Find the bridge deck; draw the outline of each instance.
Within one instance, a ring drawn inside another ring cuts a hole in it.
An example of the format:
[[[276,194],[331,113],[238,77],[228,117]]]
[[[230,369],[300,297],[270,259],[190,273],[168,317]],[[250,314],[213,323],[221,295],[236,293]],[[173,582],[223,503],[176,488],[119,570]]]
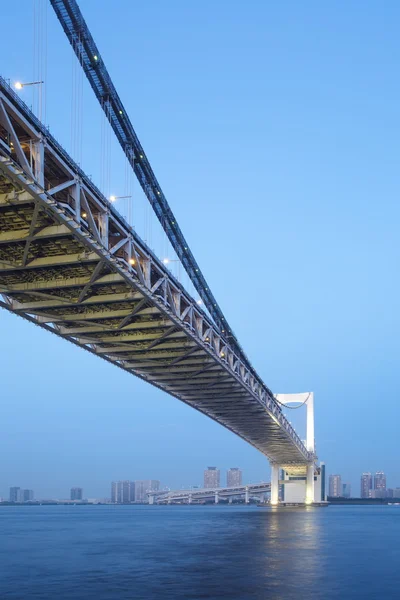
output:
[[[217,421],[240,436],[278,464],[301,468],[311,457],[264,383],[235,354],[223,334],[158,259],[6,84],[0,78],[0,282],[1,306],[56,334],[162,389]]]

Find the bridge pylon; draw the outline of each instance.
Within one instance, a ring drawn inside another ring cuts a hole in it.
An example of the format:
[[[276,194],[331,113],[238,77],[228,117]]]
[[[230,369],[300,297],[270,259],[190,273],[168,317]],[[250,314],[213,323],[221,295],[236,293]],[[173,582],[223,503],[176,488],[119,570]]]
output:
[[[270,502],[272,506],[276,506],[281,502],[285,504],[304,504],[308,505],[320,502],[324,500],[324,492],[321,487],[323,478],[320,477],[320,471],[316,465],[315,442],[314,411],[314,396],[313,392],[304,392],[306,393],[284,394],[275,394],[274,397],[283,406],[296,405],[291,408],[299,408],[304,405],[306,406],[306,448],[311,454],[312,458],[308,463],[283,465],[285,464],[272,463],[271,482],[271,495]],[[282,482],[279,481],[279,473],[281,468],[284,472],[284,478]],[[280,501],[279,495],[279,489],[281,484],[283,487],[283,497]],[[319,485],[318,490],[316,487],[316,479]]]

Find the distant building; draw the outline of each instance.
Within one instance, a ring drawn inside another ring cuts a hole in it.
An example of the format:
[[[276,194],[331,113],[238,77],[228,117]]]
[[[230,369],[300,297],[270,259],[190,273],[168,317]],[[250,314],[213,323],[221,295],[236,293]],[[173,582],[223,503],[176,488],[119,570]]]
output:
[[[78,500],[76,501],[81,501],[83,498],[83,489],[80,487],[72,487],[70,491],[70,497],[71,501]]]
[[[208,467],[204,472],[204,488],[215,488],[220,487],[220,470],[215,467]]]
[[[21,490],[21,501],[25,502],[29,502],[34,500],[34,494],[33,490],[25,489],[26,490]]]
[[[351,496],[351,484],[349,483],[343,483],[342,486],[342,497],[346,498],[350,498]]]
[[[330,475],[329,478],[329,496],[332,497],[339,497],[342,495],[342,491],[341,476],[339,475]]]
[[[242,485],[242,471],[238,468],[230,468],[227,472],[227,487],[231,487],[240,486]]]
[[[21,491],[20,487],[12,487],[10,488],[9,501],[12,502],[20,502],[21,500]]]
[[[157,480],[139,480],[135,482],[135,502],[140,503],[148,503],[148,499],[147,492],[150,491],[158,491],[161,483]]]
[[[135,500],[135,484],[133,481],[123,480],[125,481],[112,482],[111,491],[111,502],[113,503],[120,504],[134,502]]]
[[[384,472],[376,472],[374,476],[374,490],[386,490],[386,476]]]
[[[321,486],[321,499],[322,501],[326,501],[326,466],[324,462],[321,462],[320,465]]]
[[[380,498],[380,499],[388,497],[387,496],[387,490],[385,489],[374,489],[370,491],[370,497],[373,498]]]
[[[400,488],[395,488],[391,491],[393,491],[393,495],[392,497],[396,499],[400,499]]]
[[[361,498],[367,498],[371,497],[372,487],[372,477],[371,473],[367,472],[362,474],[361,479],[361,487],[360,494]]]

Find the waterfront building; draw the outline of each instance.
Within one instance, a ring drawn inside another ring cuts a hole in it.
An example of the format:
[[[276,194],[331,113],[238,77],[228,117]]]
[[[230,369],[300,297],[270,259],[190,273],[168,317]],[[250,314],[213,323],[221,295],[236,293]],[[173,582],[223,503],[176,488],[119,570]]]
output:
[[[147,492],[150,491],[158,491],[161,483],[157,480],[139,480],[134,482],[135,488],[134,500],[138,503],[148,503],[148,499]]]
[[[12,487],[10,488],[9,501],[12,502],[20,502],[21,500],[21,491],[20,487]]]
[[[332,497],[341,497],[342,493],[341,475],[330,475],[329,478],[329,496]]]
[[[83,498],[83,489],[80,487],[72,487],[70,491],[70,497],[71,501],[76,501],[74,500],[81,501]]]
[[[21,490],[21,501],[25,502],[29,502],[34,500],[34,494],[33,490],[25,489],[26,490]]]
[[[370,497],[373,498],[380,498],[380,499],[388,497],[387,494],[387,490],[385,489],[374,489],[370,491]]]
[[[342,496],[345,498],[350,498],[351,496],[351,484],[347,482],[342,484]]]
[[[231,487],[240,486],[242,485],[242,471],[238,468],[230,468],[227,472],[227,487]]]
[[[215,467],[208,467],[204,472],[204,488],[215,488],[220,487],[220,470]]]
[[[385,473],[381,471],[382,472],[376,472],[374,476],[374,490],[386,490],[386,477]]]
[[[372,476],[370,472],[367,472],[362,474],[361,479],[361,489],[360,494],[361,498],[367,498],[371,497],[372,487]]]
[[[135,482],[127,480],[122,480],[124,481],[112,482],[111,487],[111,502],[117,504],[129,503],[135,501]]]
[[[395,488],[391,491],[393,491],[393,495],[392,497],[396,499],[400,499],[400,488]]]
[[[324,462],[321,462],[320,465],[321,488],[321,501],[326,501],[326,466]]]

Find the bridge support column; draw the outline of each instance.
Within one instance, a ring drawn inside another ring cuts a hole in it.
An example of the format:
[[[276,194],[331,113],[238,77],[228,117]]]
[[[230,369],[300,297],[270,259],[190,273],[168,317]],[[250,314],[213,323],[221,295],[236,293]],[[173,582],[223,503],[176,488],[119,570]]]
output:
[[[215,493],[215,504],[218,504],[219,502],[219,495],[217,491]]]
[[[249,502],[249,491],[248,487],[246,487],[245,492],[245,503],[248,504]]]
[[[306,495],[305,502],[307,504],[312,504],[314,501],[314,463],[307,465],[306,491]]]
[[[151,495],[149,497],[149,504],[152,505],[154,504],[154,497],[155,496]]]
[[[272,464],[271,481],[271,495],[270,504],[274,506],[278,505],[279,499],[279,465]]]
[[[192,494],[189,494],[188,500],[188,504],[191,504],[192,502]]]
[[[232,497],[229,497],[229,504],[232,504]]]

